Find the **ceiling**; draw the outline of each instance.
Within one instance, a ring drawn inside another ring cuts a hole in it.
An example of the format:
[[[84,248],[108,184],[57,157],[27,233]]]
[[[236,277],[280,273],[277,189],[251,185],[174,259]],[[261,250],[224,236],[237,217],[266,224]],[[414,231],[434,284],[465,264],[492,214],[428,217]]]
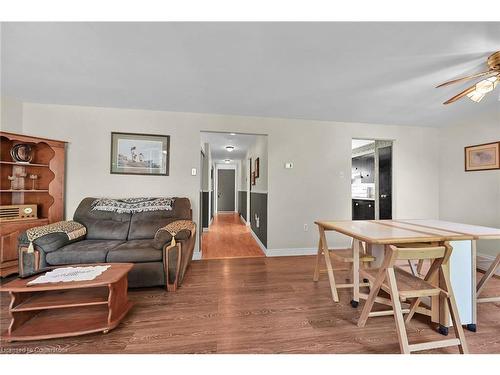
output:
[[[263,136],[245,134],[233,133],[203,132],[201,132],[201,139],[202,143],[208,143],[210,144],[212,159],[215,161],[220,161],[228,159],[233,160],[240,160],[245,159],[247,153],[250,147],[256,142],[257,138]],[[234,146],[234,150],[230,152],[224,148],[229,145]]]
[[[484,69],[486,57],[500,47],[500,23],[260,23],[2,23],[2,45],[1,64],[2,94],[31,102],[84,105],[272,117],[407,125],[440,126],[475,120],[480,115],[483,121],[500,121],[499,89],[477,105],[466,98],[447,107],[440,104],[467,86],[459,84],[437,89],[433,88],[443,81]]]

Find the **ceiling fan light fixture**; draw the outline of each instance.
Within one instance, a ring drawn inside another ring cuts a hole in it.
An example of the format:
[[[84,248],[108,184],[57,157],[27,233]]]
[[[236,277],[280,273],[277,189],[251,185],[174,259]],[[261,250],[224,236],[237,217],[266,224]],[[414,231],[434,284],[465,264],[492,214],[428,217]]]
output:
[[[481,81],[476,84],[475,91],[484,94],[488,93],[494,90],[496,86],[498,81],[498,76],[493,76],[495,77],[490,77]]]
[[[484,98],[485,94],[486,93],[483,93],[479,92],[475,90],[468,94],[467,93],[467,97],[473,101],[477,103],[478,103]]]
[[[447,100],[442,104],[448,104],[453,103],[466,96],[474,102],[479,102],[483,99],[485,95],[493,91],[500,81],[500,51],[497,51],[488,57],[487,62],[489,69],[485,71],[467,76],[451,80],[452,81],[444,82],[436,87],[441,87],[475,78],[487,76],[487,77],[462,91],[458,94]]]

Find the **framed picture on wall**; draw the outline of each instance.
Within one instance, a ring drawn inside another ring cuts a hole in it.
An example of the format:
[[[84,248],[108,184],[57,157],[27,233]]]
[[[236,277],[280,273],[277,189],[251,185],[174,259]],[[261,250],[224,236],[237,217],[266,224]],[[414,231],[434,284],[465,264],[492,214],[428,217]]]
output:
[[[111,132],[111,149],[110,172],[113,174],[125,174],[148,175],[169,176],[169,161],[170,155],[169,151],[170,141],[170,136],[164,135],[125,133]]]
[[[468,146],[464,148],[465,152],[465,171],[474,171],[487,170],[500,169],[500,142],[494,142],[492,143],[482,144],[478,145]]]
[[[251,175],[252,176],[251,179],[251,184],[254,185],[256,184],[256,174],[254,170]]]
[[[255,177],[258,178],[259,178],[259,171],[260,159],[258,158],[256,158],[255,163]]]

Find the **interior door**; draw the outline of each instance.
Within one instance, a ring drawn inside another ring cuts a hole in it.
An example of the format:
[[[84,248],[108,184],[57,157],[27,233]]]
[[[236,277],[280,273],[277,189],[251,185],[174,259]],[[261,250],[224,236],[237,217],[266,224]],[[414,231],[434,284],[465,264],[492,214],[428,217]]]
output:
[[[378,148],[379,166],[378,165],[379,172],[379,219],[392,219],[392,146]]]
[[[218,177],[217,186],[217,211],[235,211],[235,170],[225,169],[219,169],[217,177]]]

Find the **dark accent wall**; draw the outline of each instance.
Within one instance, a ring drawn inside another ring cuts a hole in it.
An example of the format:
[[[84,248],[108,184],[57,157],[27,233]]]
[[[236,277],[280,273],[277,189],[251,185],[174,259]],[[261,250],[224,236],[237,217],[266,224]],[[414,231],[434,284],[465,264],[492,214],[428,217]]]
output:
[[[246,215],[247,217],[247,192],[245,191],[238,191],[238,211],[241,216],[246,220],[247,220]]]
[[[202,194],[202,227],[204,228],[208,228],[209,224],[209,198],[209,192],[205,192],[200,193]]]
[[[251,227],[253,231],[257,236],[264,246],[267,247],[267,193],[250,192],[250,216]],[[255,220],[255,214],[259,215],[259,228],[257,228]]]
[[[211,207],[210,211],[211,215],[210,219],[212,219],[214,215],[214,191],[210,191],[210,207]]]

